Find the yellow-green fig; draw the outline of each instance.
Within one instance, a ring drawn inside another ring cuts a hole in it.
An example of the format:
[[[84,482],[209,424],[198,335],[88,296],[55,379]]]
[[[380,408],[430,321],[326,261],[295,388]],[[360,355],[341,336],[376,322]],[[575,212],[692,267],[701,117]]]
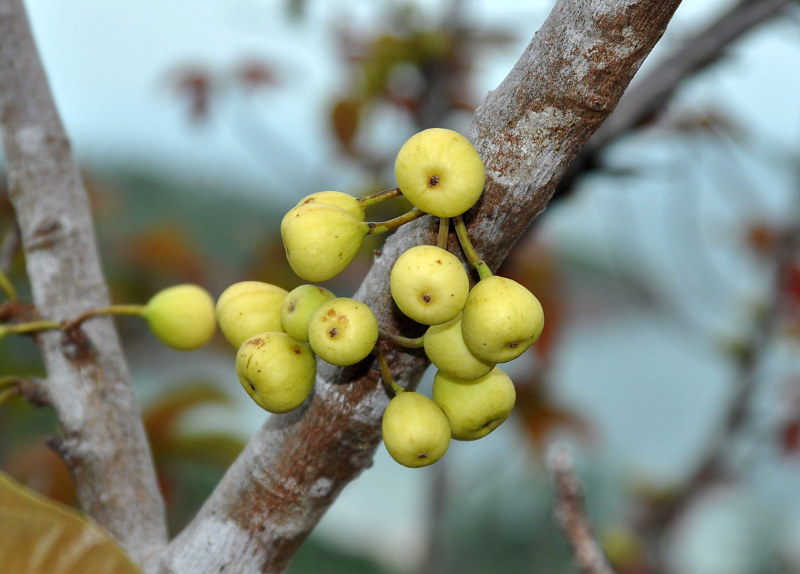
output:
[[[419,245],[406,250],[396,261],[390,274],[390,288],[393,299],[403,313],[417,322],[428,325],[440,324],[448,321],[460,313],[466,303],[469,291],[469,279],[462,263],[456,256],[444,249],[431,245]]]
[[[424,348],[427,356],[440,372],[444,373],[451,377],[466,380],[473,380],[485,376],[494,368],[495,364],[475,357],[466,346],[463,339],[461,321],[461,312],[456,317],[445,323],[430,326],[423,337]]]
[[[312,313],[323,303],[335,297],[334,293],[327,289],[315,285],[305,284],[294,288],[285,298],[281,307],[280,316],[283,330],[293,338],[299,341],[308,342],[308,326]]]
[[[515,281],[504,277],[492,276],[480,280],[471,290],[466,304],[462,312],[462,334],[467,347],[473,355],[485,361],[500,363],[507,362],[517,357],[534,343],[540,335],[544,326],[544,314],[540,302],[527,288]]]
[[[449,422],[453,439],[465,441],[479,439],[490,433],[508,418],[515,404],[516,394],[513,383],[503,371],[495,367],[489,374],[476,380],[468,381],[453,378],[439,371],[434,378],[432,393],[434,402],[443,410]]]
[[[216,329],[216,323],[214,317],[214,300],[205,289],[193,284],[180,284],[165,289],[155,294],[144,307],[143,313],[150,329],[161,342],[170,347],[179,350],[193,350],[207,343],[212,337]]]
[[[372,311],[365,303],[349,298],[334,298],[320,305],[312,314],[308,327],[308,339],[312,349],[322,359],[332,364],[340,366],[352,365],[364,359],[371,353],[378,339],[378,327],[376,318]]]
[[[231,345],[238,349],[245,340],[258,333],[265,332],[277,332],[282,331],[281,320],[281,306],[288,293],[283,289],[274,285],[257,281],[244,281],[229,286],[220,296],[216,305],[216,318],[221,330]]]
[[[257,334],[247,339],[238,350],[236,358],[236,369],[241,385],[254,401],[266,411],[274,413],[288,412],[303,403],[312,390],[316,374],[316,360],[308,345],[293,339],[283,332],[266,332]]]
[[[281,233],[287,258],[291,267],[298,276],[308,281],[323,281],[333,277],[346,268],[356,255],[369,229],[368,224],[356,218],[352,213],[334,205],[312,202],[295,207],[284,216],[281,225]]]
[[[395,175],[402,194],[420,210],[439,217],[453,217],[466,211],[476,203],[482,193],[485,183],[485,168],[482,159],[468,139],[453,130],[438,128],[431,128],[418,133],[408,139],[398,152],[395,164]]]
[[[451,437],[450,425],[443,411],[429,398],[419,393],[407,391],[397,394],[390,402],[385,411],[382,422],[382,436],[387,450],[395,461],[407,467],[416,468],[430,465],[440,459],[448,449]]]
[[[347,211],[360,221],[364,221],[365,217],[365,212],[356,198],[346,193],[337,191],[322,191],[308,195],[298,202],[297,206],[313,203],[317,203],[333,205],[341,208]]]

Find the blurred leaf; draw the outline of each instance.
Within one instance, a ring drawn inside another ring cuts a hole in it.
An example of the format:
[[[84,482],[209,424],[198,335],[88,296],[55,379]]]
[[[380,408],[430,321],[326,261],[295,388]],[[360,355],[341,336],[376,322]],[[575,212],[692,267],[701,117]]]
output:
[[[541,451],[546,445],[551,434],[566,429],[573,431],[585,440],[591,436],[589,423],[579,415],[553,403],[544,385],[537,380],[533,377],[516,383],[517,399],[514,411],[521,422],[525,436],[537,451]]]
[[[60,456],[42,442],[32,442],[24,445],[15,456],[11,457],[6,467],[10,476],[27,485],[48,498],[69,505],[74,505],[77,500],[76,491],[68,470]]]
[[[765,256],[774,254],[780,240],[780,233],[775,227],[765,222],[754,222],[747,225],[745,231],[745,243],[758,255]]]
[[[214,435],[179,437],[170,444],[170,452],[172,456],[191,460],[194,462],[227,468],[241,452],[244,447],[243,441],[229,436],[213,434]]]
[[[211,404],[231,405],[231,398],[214,385],[203,382],[188,384],[162,397],[154,404],[145,410],[144,417],[145,426],[154,450],[163,448],[175,441],[175,425],[178,419],[189,411],[199,406]]]
[[[352,144],[358,130],[361,110],[361,102],[354,99],[339,99],[334,105],[331,111],[331,121],[334,132],[338,141],[343,149],[348,152],[352,150]]]
[[[202,283],[206,272],[203,267],[203,255],[198,250],[186,231],[175,222],[169,225],[161,224],[150,228],[133,237],[126,246],[126,251],[120,255],[130,265],[147,269],[152,273],[160,271],[176,278],[176,282]]]
[[[204,69],[196,67],[185,67],[172,73],[171,82],[177,95],[188,102],[190,118],[195,121],[206,120],[209,114],[213,86],[211,74]]]
[[[140,572],[116,543],[98,527],[85,519],[77,512],[38,495],[0,472],[0,562],[4,572],[16,574],[135,574]]]
[[[250,89],[254,89],[274,86],[278,85],[278,76],[273,67],[269,64],[263,61],[257,60],[251,60],[239,65],[237,71],[236,76],[241,84],[246,88]]]

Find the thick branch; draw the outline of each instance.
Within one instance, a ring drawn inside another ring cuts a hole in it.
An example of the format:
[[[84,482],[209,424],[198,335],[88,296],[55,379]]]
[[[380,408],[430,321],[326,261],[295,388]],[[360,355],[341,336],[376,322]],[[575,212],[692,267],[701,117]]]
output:
[[[0,125],[9,178],[10,195],[20,227],[35,304],[43,318],[54,319],[77,316],[86,309],[108,305],[109,299],[99,260],[88,198],[70,151],[69,143],[51,96],[21,0],[0,0]],[[110,319],[100,319],[87,324],[80,337],[64,341],[58,331],[40,335],[39,340],[48,373],[47,388],[49,398],[57,412],[63,433],[58,449],[72,473],[83,509],[122,543],[132,557],[142,562],[166,542],[164,510],[139,410],[116,333]]]
[[[572,549],[574,558],[583,574],[614,574],[602,547],[596,538],[588,515],[586,511],[582,485],[575,474],[571,458],[566,449],[558,447],[550,459],[550,469],[554,476],[556,489],[554,513]]]
[[[536,215],[544,209],[558,181],[578,151],[614,107],[629,82],[666,27],[680,0],[560,0],[511,73],[476,113],[469,135],[486,162],[488,179],[483,201],[466,216],[472,239],[486,262],[495,269]],[[369,362],[343,370],[320,364],[315,396],[299,411],[270,418],[240,456],[197,517],[171,545],[164,560],[164,572],[283,572],[294,552],[346,484],[369,466],[380,439],[381,416],[389,398],[379,382],[376,365]],[[406,226],[389,239],[355,297],[370,304],[381,325],[391,332],[415,335],[414,327],[400,318],[389,296],[389,274],[393,263],[403,251],[422,242],[435,243],[437,219],[427,216]],[[427,365],[421,350],[387,353],[392,371],[404,386],[414,387]]]
[[[686,39],[678,50],[654,67],[643,77],[637,80],[625,94],[616,110],[588,141],[573,162],[564,178],[558,184],[557,195],[568,192],[577,177],[582,173],[594,168],[599,162],[599,156],[608,145],[621,136],[643,125],[652,117],[657,114],[683,82],[715,62],[724,55],[729,46],[749,31],[779,14],[790,4],[796,4],[799,0],[741,0],[693,37]]]

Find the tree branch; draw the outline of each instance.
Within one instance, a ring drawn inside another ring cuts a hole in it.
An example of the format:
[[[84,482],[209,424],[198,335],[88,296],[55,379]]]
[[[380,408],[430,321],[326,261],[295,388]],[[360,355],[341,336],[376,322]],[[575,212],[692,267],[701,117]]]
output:
[[[589,518],[586,512],[582,485],[575,474],[571,457],[564,447],[556,447],[550,458],[549,467],[554,476],[556,489],[555,500],[555,515],[572,549],[574,558],[583,574],[614,574],[602,547],[596,538]]]
[[[470,237],[490,267],[496,268],[536,215],[544,209],[564,171],[580,149],[617,104],[621,94],[666,27],[680,0],[560,0],[509,75],[477,111],[469,135],[487,164],[487,185],[482,201],[467,215]],[[230,469],[196,518],[170,546],[164,558],[163,572],[284,572],[293,554],[344,486],[369,466],[380,439],[381,417],[389,398],[379,381],[377,367],[369,361],[343,370],[319,362],[315,395],[297,412],[271,416]],[[397,315],[389,294],[389,275],[393,262],[405,250],[420,243],[435,243],[437,219],[425,216],[399,230],[386,243],[355,297],[369,304],[381,325],[393,332],[408,333],[415,327]],[[395,378],[414,389],[427,364],[422,351],[395,352],[385,348]]]
[[[42,317],[60,320],[109,303],[107,288],[101,270],[88,198],[70,150],[70,146],[53,101],[21,0],[0,0],[0,125],[9,178],[9,194],[17,216],[35,303]],[[48,373],[47,394],[59,417],[63,434],[58,450],[72,473],[83,509],[122,544],[133,558],[141,563],[167,542],[164,510],[142,421],[116,331],[110,319],[92,321],[72,339],[64,339],[59,332],[42,333],[38,338]]]
[[[799,0],[741,0],[693,37],[687,39],[677,51],[650,70],[646,75],[635,82],[622,98],[616,110],[589,140],[579,153],[558,185],[556,195],[567,194],[578,177],[598,165],[600,154],[608,145],[621,136],[643,125],[651,118],[657,114],[684,81],[721,58],[730,45],[749,31],[779,14],[790,4],[796,4]]]
[[[635,526],[637,530],[647,533],[650,540],[659,540],[661,534],[671,528],[698,497],[709,487],[726,477],[728,455],[732,442],[747,424],[754,395],[758,389],[761,364],[780,327],[782,314],[787,303],[785,290],[800,247],[800,226],[794,226],[783,232],[775,248],[773,256],[768,303],[756,313],[748,335],[736,350],[732,394],[716,429],[708,439],[708,443],[697,463],[683,483],[667,499],[656,501],[644,509]],[[796,205],[793,212],[800,215],[800,210]]]

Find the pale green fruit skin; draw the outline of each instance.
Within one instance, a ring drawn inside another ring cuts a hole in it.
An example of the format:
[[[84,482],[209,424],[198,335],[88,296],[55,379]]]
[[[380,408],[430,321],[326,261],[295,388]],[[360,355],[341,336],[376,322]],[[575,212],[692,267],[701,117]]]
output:
[[[395,461],[407,467],[416,468],[427,466],[439,460],[448,449],[451,437],[450,424],[443,411],[428,397],[416,392],[401,392],[391,400],[385,411],[382,422],[382,436],[388,452]]]
[[[504,363],[517,357],[534,343],[540,335],[544,326],[544,314],[540,302],[528,289],[515,281],[504,277],[494,276],[480,280],[472,289],[462,313],[462,334],[467,348],[477,357],[483,360],[498,363]]]
[[[212,337],[216,329],[216,322],[214,318],[214,300],[206,290],[194,284],[180,284],[165,289],[155,294],[145,306],[144,314],[150,329],[161,342],[174,349],[186,351],[196,349],[207,343]]]
[[[469,292],[469,279],[462,263],[456,256],[442,248],[430,245],[420,245],[407,249],[396,261],[390,274],[390,290],[396,304],[405,315],[422,324],[431,325],[444,323],[456,316],[464,308]]]
[[[335,294],[327,289],[314,285],[305,284],[297,287],[287,294],[283,302],[280,312],[280,319],[283,330],[293,338],[299,341],[308,342],[308,325],[312,314],[320,305],[331,299],[335,298]]]
[[[258,333],[282,331],[281,320],[281,305],[288,294],[286,290],[271,284],[255,281],[246,281],[232,284],[220,295],[216,305],[216,318],[222,332],[231,345],[238,349],[245,340]]]
[[[516,393],[512,380],[501,370],[495,367],[488,375],[473,381],[465,381],[450,377],[439,371],[434,378],[432,392],[433,400],[444,412],[449,422],[453,439],[464,441],[477,440],[487,435],[494,430],[508,418],[516,402]]]
[[[345,366],[357,363],[369,355],[378,341],[378,327],[376,318],[371,309],[364,303],[348,298],[334,298],[320,305],[313,313],[309,322],[308,331],[309,342],[314,352],[325,361],[338,366]]]
[[[337,191],[321,191],[309,195],[303,198],[296,206],[312,203],[317,203],[333,205],[342,208],[350,213],[357,219],[361,221],[365,221],[365,213],[356,198],[346,193]]]
[[[418,133],[408,139],[398,152],[395,164],[395,173],[399,188],[410,202],[423,211],[439,217],[453,217],[466,211],[476,203],[483,191],[486,179],[484,163],[472,144],[458,132],[441,128],[431,128]]]
[[[241,385],[254,401],[264,410],[274,413],[282,413],[290,411],[302,404],[310,393],[313,387],[316,374],[316,360],[307,343],[297,342],[284,332],[264,332],[249,338],[239,348],[236,358],[236,369]]]
[[[465,345],[462,334],[461,313],[446,323],[429,327],[423,338],[425,353],[434,365],[443,373],[451,377],[466,380],[473,380],[484,376],[491,372],[495,365],[474,356]]]
[[[294,208],[285,215],[281,224],[281,233],[288,261],[296,274],[303,279],[309,281],[323,281],[333,277],[346,268],[357,254],[369,228],[367,224],[357,219],[349,212],[334,205],[319,203],[308,203]]]

